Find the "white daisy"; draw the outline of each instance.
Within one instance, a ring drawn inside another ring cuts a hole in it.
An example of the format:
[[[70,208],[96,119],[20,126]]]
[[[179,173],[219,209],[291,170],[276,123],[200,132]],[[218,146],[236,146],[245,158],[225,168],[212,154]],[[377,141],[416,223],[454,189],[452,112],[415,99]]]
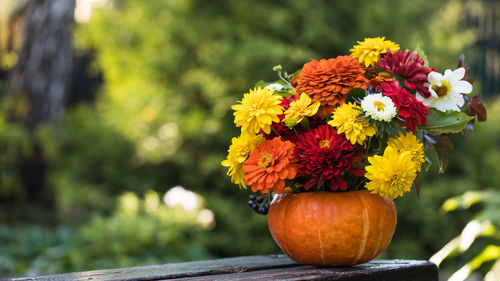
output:
[[[448,68],[443,75],[437,72],[432,72],[428,74],[429,90],[432,95],[426,98],[417,93],[416,98],[422,102],[426,106],[435,108],[443,112],[448,111],[446,110],[460,111],[460,107],[464,105],[464,98],[462,94],[469,94],[472,90],[472,85],[468,82],[463,80],[465,73],[465,69],[462,67],[452,71]]]
[[[266,88],[270,90],[275,90],[276,92],[282,90],[284,86],[282,84],[276,83],[272,83],[268,85],[264,88]]]
[[[362,100],[361,105],[362,109],[365,111],[366,115],[376,120],[381,121],[390,122],[392,118],[396,117],[397,109],[394,104],[390,98],[381,94],[372,94],[367,96]]]

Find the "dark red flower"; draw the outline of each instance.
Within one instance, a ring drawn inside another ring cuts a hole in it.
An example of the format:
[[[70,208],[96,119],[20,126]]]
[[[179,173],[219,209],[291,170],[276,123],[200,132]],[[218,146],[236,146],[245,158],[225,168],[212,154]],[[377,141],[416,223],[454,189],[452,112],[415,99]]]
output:
[[[428,115],[428,107],[414,97],[407,91],[404,89],[399,88],[398,81],[393,81],[391,82],[385,82],[379,85],[379,88],[383,91],[385,95],[390,97],[398,109],[398,115],[404,119],[404,121],[398,120],[398,121],[401,126],[406,126],[409,131],[415,132],[416,126],[426,126],[426,115]]]
[[[364,173],[362,169],[350,167],[351,165],[358,161],[359,156],[363,153],[361,146],[353,145],[347,140],[343,134],[338,135],[336,129],[328,125],[321,125],[315,129],[303,132],[301,135],[302,142],[298,142],[294,150],[294,155],[299,159],[297,164],[299,176],[311,176],[304,186],[304,190],[308,190],[315,185],[321,186],[328,180],[330,190],[347,190],[347,184],[341,175],[345,172],[361,177]]]
[[[403,77],[405,86],[410,89],[414,89],[420,93],[423,97],[428,98],[430,94],[427,83],[427,77],[430,72],[435,71],[435,69],[430,67],[425,66],[425,61],[420,57],[416,51],[410,52],[408,49],[403,53],[400,49],[393,53],[389,49],[385,54],[381,54],[380,61],[375,64],[375,66],[383,70]]]
[[[279,136],[284,140],[288,140],[295,144],[299,142],[298,137],[296,131],[299,133],[306,130],[303,126],[295,126],[295,131],[289,128],[283,123],[281,122],[284,118],[286,114],[278,115],[280,122],[278,123],[272,123],[273,130],[271,130],[270,134],[265,134],[261,129],[261,132],[265,139],[270,140],[274,138]],[[289,97],[283,98],[280,105],[286,110],[289,108],[290,103],[295,101],[298,99],[298,95],[294,95]],[[321,119],[309,118],[309,128],[315,128],[321,124],[325,124],[325,120]],[[274,133],[277,132],[278,134]]]
[[[283,123],[281,121],[285,118],[285,114],[280,114],[282,115],[278,115],[280,122],[278,123],[272,123],[271,127],[272,125],[273,130],[271,130],[270,134],[265,134],[261,129],[261,132],[266,139],[269,140],[279,136],[284,140],[289,140],[294,143],[298,142],[297,141],[297,137],[294,131],[289,128]],[[294,95],[291,95],[293,96],[283,98],[281,104],[280,104],[286,111],[289,107],[290,103],[296,100],[298,98]],[[277,132],[278,134],[274,133]]]

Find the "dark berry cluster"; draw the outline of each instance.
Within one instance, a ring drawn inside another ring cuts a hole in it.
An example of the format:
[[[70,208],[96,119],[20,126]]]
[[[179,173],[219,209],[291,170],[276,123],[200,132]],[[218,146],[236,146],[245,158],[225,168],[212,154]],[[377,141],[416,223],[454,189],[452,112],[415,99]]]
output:
[[[254,195],[250,195],[248,205],[258,214],[264,215],[268,214],[269,208],[270,207],[269,200],[267,194],[265,195],[258,196]]]

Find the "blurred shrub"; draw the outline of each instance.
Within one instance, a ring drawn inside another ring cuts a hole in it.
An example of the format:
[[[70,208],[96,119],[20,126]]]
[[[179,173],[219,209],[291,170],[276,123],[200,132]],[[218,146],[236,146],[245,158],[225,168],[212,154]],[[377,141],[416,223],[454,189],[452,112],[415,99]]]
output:
[[[483,124],[479,124],[475,130],[460,147],[460,152],[454,154],[453,161],[460,164],[454,166],[456,180],[471,187],[458,193],[455,197],[445,200],[442,206],[442,211],[447,212],[444,216],[448,219],[466,214],[467,221],[458,228],[455,228],[452,236],[447,236],[446,240],[440,244],[441,250],[433,256],[432,260],[440,265],[440,271],[449,275],[454,272],[451,280],[464,280],[471,272],[476,271],[486,276],[487,280],[498,280],[500,276],[500,176],[500,152],[499,148],[500,140],[500,101],[498,99],[488,106],[488,121]]]
[[[32,140],[28,131],[22,125],[9,120],[8,111],[9,107],[16,107],[12,100],[3,99],[0,103],[0,223],[4,223],[26,217],[37,218],[41,217],[35,213],[41,211],[35,207],[31,209],[26,200],[29,195],[25,189],[23,183],[23,174],[21,164],[23,158],[28,158],[33,152]]]
[[[468,209],[477,204],[483,207],[478,211],[471,211],[477,214],[467,224],[459,235],[446,244],[441,250],[431,257],[431,261],[439,265],[444,261],[454,260],[458,263],[465,263],[460,269],[454,268],[444,262],[444,269],[448,271],[451,269],[456,271],[451,275],[449,280],[458,281],[464,281],[472,272],[477,271],[481,272],[486,281],[500,280],[500,189],[491,188],[484,191],[469,191],[460,196],[448,199],[443,205],[443,210],[447,212],[456,210],[457,208]]]
[[[92,212],[101,213],[109,213],[114,209],[115,203],[114,197],[126,190],[137,190],[140,185],[137,178],[132,176],[134,171],[133,158],[133,145],[112,127],[103,123],[94,110],[87,106],[82,106],[68,112],[60,124],[47,125],[39,134],[39,138],[44,148],[45,155],[50,165],[48,180],[55,192],[58,215],[63,221],[74,222],[82,222],[89,218]]]
[[[125,193],[119,197],[119,204],[110,217],[106,217],[98,215],[94,216],[89,223],[81,226],[62,226],[53,231],[36,226],[0,227],[0,272],[11,276],[16,275],[35,275],[78,271],[96,269],[145,265],[204,259],[211,257],[200,242],[200,236],[206,231],[212,227],[214,222],[206,215],[207,209],[203,209],[201,203],[191,210],[186,210],[179,206],[166,207],[161,201],[159,194],[153,191],[148,191],[143,199],[131,192]]]
[[[500,152],[499,148],[500,138],[500,99],[492,101],[487,101],[488,115],[488,121],[481,123],[476,123],[474,131],[467,132],[465,140],[458,138],[453,139],[454,149],[449,152],[449,163],[448,170],[442,175],[438,175],[435,167],[422,178],[421,189],[421,196],[419,200],[415,193],[406,195],[396,201],[399,216],[395,236],[387,251],[385,256],[403,258],[417,258],[428,259],[434,253],[459,233],[474,216],[476,210],[475,206],[465,210],[445,214],[438,211],[447,198],[458,196],[469,191],[493,189],[499,190],[500,184]],[[451,268],[457,269],[464,260],[457,259],[449,262],[441,271],[445,271]],[[484,210],[494,211],[493,204]],[[494,214],[499,214],[497,209]]]
[[[23,189],[18,166],[20,155],[27,155],[31,153],[31,147],[28,133],[21,125],[10,122],[7,119],[7,115],[4,110],[0,109],[0,168],[0,198],[23,196]]]

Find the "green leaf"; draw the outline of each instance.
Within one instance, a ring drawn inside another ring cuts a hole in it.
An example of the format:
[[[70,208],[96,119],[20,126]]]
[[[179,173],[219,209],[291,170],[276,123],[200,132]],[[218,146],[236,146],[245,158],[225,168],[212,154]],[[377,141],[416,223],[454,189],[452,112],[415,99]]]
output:
[[[420,187],[421,185],[420,174],[418,174],[413,184],[414,187],[417,195],[417,198],[420,199]]]
[[[288,87],[289,86],[282,81],[283,80],[278,80],[270,82],[268,82],[263,80],[259,80],[259,81],[255,83],[254,87],[259,87],[264,88],[269,85],[274,83],[282,85],[284,88],[284,89]]]
[[[426,171],[426,172],[431,168],[433,163],[439,163],[440,160],[437,152],[433,144],[428,141],[426,141],[424,147],[425,158],[424,167]],[[436,172],[437,170],[438,169],[436,167]],[[437,167],[439,166],[440,165],[436,166]]]
[[[423,165],[425,172],[428,172],[432,165],[432,161],[426,156]]]
[[[359,99],[363,99],[366,95],[366,90],[365,90],[361,88],[354,88],[350,90],[346,95],[345,101],[348,102],[356,102],[358,98]]]
[[[439,174],[443,174],[446,170],[448,166],[448,156],[446,151],[445,148],[438,144],[435,144],[433,145],[437,154],[439,163],[439,171],[438,169]]]
[[[254,87],[256,88],[259,87],[263,88],[270,84],[270,83],[263,80],[259,80],[259,81],[255,83]]]
[[[421,59],[422,58],[424,60],[425,64],[423,65],[428,66],[429,66],[429,62],[428,59],[420,45],[420,43],[418,43],[415,49],[416,53],[417,52]]]
[[[495,260],[499,258],[500,258],[500,247],[495,245],[488,245],[483,251],[470,262],[471,269],[473,269],[473,270],[478,268],[484,263],[491,260]]]
[[[288,74],[285,75],[288,80],[291,81],[292,81],[298,78],[298,77],[302,71],[302,69],[299,69],[294,72],[290,74],[286,73]]]
[[[441,208],[443,211],[447,212],[452,211],[460,207],[464,209],[468,209],[471,206],[478,203],[483,201],[488,195],[485,191],[468,191],[463,194],[458,196],[447,199],[443,204]]]
[[[458,111],[450,111],[442,112],[435,109],[429,109],[429,113],[427,119],[426,125],[420,129],[427,132],[430,134],[435,134],[437,135],[447,133],[457,133],[463,130],[468,122],[474,119],[474,117],[466,115],[465,113]]]

